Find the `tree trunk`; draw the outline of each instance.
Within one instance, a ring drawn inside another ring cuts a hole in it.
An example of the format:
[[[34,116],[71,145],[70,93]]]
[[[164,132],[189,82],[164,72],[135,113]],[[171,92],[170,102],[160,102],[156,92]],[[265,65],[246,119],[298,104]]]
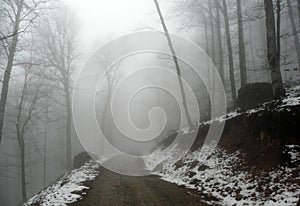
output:
[[[209,49],[209,44],[208,33],[208,29],[207,22],[205,14],[203,14],[204,25],[205,33],[205,45],[206,49],[205,47],[206,54],[208,57]],[[209,88],[207,88],[208,94],[208,110],[207,117],[210,121],[211,117],[211,104],[209,94],[212,91],[208,91]],[[209,84],[211,84],[210,79],[210,67],[209,60],[210,59],[206,58],[207,73],[208,81],[209,79]]]
[[[18,6],[17,7],[17,12],[14,25],[13,32],[15,34],[12,39],[12,42],[9,48],[8,59],[7,65],[4,73],[4,77],[2,87],[0,105],[0,142],[1,144],[3,129],[5,113],[5,110],[9,86],[10,76],[13,65],[14,58],[18,41],[18,37],[19,27],[21,19],[21,12],[23,8],[24,0],[21,0]]]
[[[26,189],[26,175],[25,166],[26,168],[25,161],[25,146],[24,141],[22,136],[21,139],[22,139],[20,148],[21,150],[21,181],[22,195],[22,199],[23,203],[26,202],[27,198]]]
[[[266,15],[267,43],[267,57],[268,61],[269,69],[271,72],[271,78],[273,89],[273,94],[275,98],[277,98],[285,94],[284,88],[283,87],[281,74],[280,67],[278,67],[276,59],[277,53],[275,25],[274,11],[273,4],[272,0],[264,0],[264,6]]]
[[[276,44],[276,65],[279,69],[280,68],[281,60],[280,62],[281,56],[281,0],[276,0],[277,15],[276,28],[277,29],[276,32],[276,39],[277,37]]]
[[[213,20],[212,7],[211,0],[208,1],[209,5],[209,17],[211,29],[211,57],[214,64],[215,64],[215,37],[214,24]]]
[[[293,36],[294,38],[294,42],[296,50],[297,57],[298,63],[298,67],[300,72],[300,48],[298,35],[296,25],[294,16],[293,11],[291,4],[291,1],[289,0],[287,0],[287,4],[288,10],[289,15],[292,29]]]
[[[172,54],[173,59],[175,66],[178,78],[180,88],[181,92],[183,105],[185,112],[185,113],[189,127],[191,128],[194,126],[190,117],[190,116],[187,105],[186,96],[183,85],[181,77],[181,72],[176,54],[175,50],[172,43],[169,33],[167,28],[162,14],[160,9],[159,4],[157,0],[154,0],[155,5],[163,28],[167,39],[170,50]]]
[[[236,97],[236,91],[234,71],[233,55],[232,48],[230,31],[228,14],[226,0],[223,0],[223,4],[225,27],[226,37],[227,41],[228,55],[229,64],[230,78],[231,87],[232,99],[235,103]]]
[[[222,39],[221,26],[220,13],[220,9],[218,5],[216,9],[217,19],[216,17],[217,21],[216,23],[217,25],[217,33],[218,41],[218,45],[219,55],[218,53],[219,61],[219,73],[223,82],[224,82],[224,63],[223,52]]]
[[[213,6],[211,0],[208,1],[209,5],[209,16],[211,32],[211,55],[212,61],[215,67],[216,63],[216,59],[215,44],[215,28],[213,12]],[[210,83],[211,81],[211,89],[210,94],[214,100],[215,98],[215,75],[212,75],[212,79],[209,80]],[[213,67],[212,69],[214,69]]]
[[[299,25],[300,23],[300,0],[297,0],[298,13],[299,21]],[[300,68],[299,67],[299,69],[300,69]]]
[[[250,47],[251,59],[252,65],[251,63],[252,69],[254,69],[256,68],[255,56],[254,53],[254,48],[253,43],[250,43],[249,46]],[[248,22],[249,30],[249,34],[250,42],[254,41],[252,39],[252,26],[251,22]],[[249,81],[251,84],[250,80]]]
[[[44,127],[45,127],[44,142],[44,148],[43,165],[43,186],[46,187],[47,181],[47,146],[48,130],[48,120],[49,108],[47,105],[46,112],[46,121]]]
[[[26,193],[26,182],[25,155],[25,150],[24,135],[24,131],[21,125],[21,118],[25,96],[26,91],[28,74],[26,73],[24,78],[24,82],[21,95],[19,104],[18,105],[18,109],[16,123],[16,130],[17,134],[18,144],[20,148],[21,156],[21,185],[22,197],[22,201],[23,203],[26,202],[27,198]]]
[[[244,40],[243,21],[242,16],[241,1],[239,0],[237,0],[237,7],[238,25],[238,33],[239,51],[239,61],[240,71],[241,83],[241,87],[246,85],[247,83],[247,71],[246,66],[245,49]]]
[[[47,129],[45,130],[44,143],[44,149],[43,164],[43,186],[46,187],[47,181],[46,182],[47,176],[47,165],[46,167],[47,159],[47,145],[46,147],[47,143]]]
[[[64,87],[66,102],[66,111],[67,115],[66,120],[66,169],[69,170],[72,168],[72,162],[71,145],[71,135],[72,117],[71,98],[70,90],[69,85],[69,81],[67,76],[66,78],[64,86]]]

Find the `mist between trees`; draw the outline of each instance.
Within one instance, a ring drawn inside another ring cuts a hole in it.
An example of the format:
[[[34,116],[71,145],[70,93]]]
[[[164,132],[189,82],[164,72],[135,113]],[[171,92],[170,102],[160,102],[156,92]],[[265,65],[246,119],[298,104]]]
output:
[[[81,26],[77,15],[65,1],[27,0],[0,0],[0,68],[1,91],[0,110],[0,205],[18,205],[65,172],[71,169],[73,157],[83,149],[74,131],[72,120],[72,96],[74,81],[84,61],[79,35]],[[300,82],[300,47],[299,43],[300,13],[300,0],[258,0],[252,1],[230,0],[182,0],[174,2],[159,2],[155,0],[150,13],[145,13],[157,23],[146,26],[164,32],[173,57],[161,55],[150,55],[149,63],[159,62],[174,71],[188,81],[198,101],[201,115],[209,120],[209,97],[201,79],[195,77],[185,64],[177,59],[168,32],[186,34],[205,51],[215,65],[224,84],[229,110],[235,109],[238,90],[247,83],[268,82],[272,84],[274,98],[278,98],[285,94],[284,86]],[[117,135],[117,129],[113,127],[110,106],[112,94],[119,81],[131,70],[132,62],[138,65],[144,63],[143,54],[115,64],[106,74],[96,93],[97,119],[106,134]],[[176,119],[179,113],[176,109],[176,103],[163,92],[155,89],[133,100],[136,110],[133,119],[139,126],[144,127],[148,124],[144,114],[158,103],[174,121],[168,122],[165,131],[160,135],[166,135],[179,125]],[[164,81],[154,74],[136,81]],[[179,81],[182,97],[186,105],[185,96],[190,96]],[[187,124],[191,125],[193,117],[186,108]],[[179,82],[165,82],[177,86]],[[102,67],[106,67],[104,58],[101,62]],[[210,79],[211,84],[214,85],[214,79]]]

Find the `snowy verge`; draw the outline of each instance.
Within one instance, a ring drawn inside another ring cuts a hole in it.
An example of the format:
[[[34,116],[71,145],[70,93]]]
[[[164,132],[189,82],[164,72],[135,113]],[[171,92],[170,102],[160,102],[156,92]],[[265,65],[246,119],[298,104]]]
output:
[[[265,110],[276,110],[281,111],[285,109],[290,111],[289,107],[297,106],[300,105],[300,86],[299,86],[289,90],[286,97],[280,100],[275,100],[268,102],[264,103],[260,106],[258,108],[252,109],[249,110],[244,112],[238,111],[233,111],[226,114],[213,120],[211,120],[204,122],[199,122],[199,127],[201,124],[206,125],[212,124],[214,122],[223,122],[227,120],[231,119],[244,114],[249,115]]]
[[[204,201],[210,205],[283,205],[296,205],[299,199],[300,193],[299,176],[300,166],[297,168],[279,167],[271,171],[267,172],[254,173],[251,168],[245,169],[237,169],[242,165],[242,161],[238,156],[243,155],[238,152],[232,154],[228,154],[223,150],[215,146],[204,145],[202,148],[188,154],[182,159],[177,159],[177,155],[171,155],[178,153],[176,146],[165,151],[157,151],[145,159],[146,166],[151,170],[154,170],[153,174],[159,175],[163,180],[187,187],[188,188],[198,190]]]
[[[23,205],[26,206],[31,206],[35,205],[48,206],[65,206],[69,203],[75,202],[81,199],[85,193],[84,190],[89,189],[88,187],[83,185],[84,182],[94,180],[99,173],[98,170],[99,164],[92,160],[91,161],[82,166],[67,173],[63,176],[57,181],[53,184],[43,190],[28,200],[29,201]]]

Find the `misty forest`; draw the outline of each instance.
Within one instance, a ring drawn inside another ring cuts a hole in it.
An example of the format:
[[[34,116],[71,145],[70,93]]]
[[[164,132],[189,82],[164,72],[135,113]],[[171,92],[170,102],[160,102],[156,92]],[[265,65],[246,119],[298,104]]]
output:
[[[109,205],[114,206],[165,205],[269,205],[300,205],[300,0],[93,0],[0,0],[0,200],[0,206],[60,206],[69,205],[84,206]]]

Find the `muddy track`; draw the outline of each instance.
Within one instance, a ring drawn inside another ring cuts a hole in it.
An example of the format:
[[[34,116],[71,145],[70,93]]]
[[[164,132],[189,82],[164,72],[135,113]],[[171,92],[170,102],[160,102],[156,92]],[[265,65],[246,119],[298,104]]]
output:
[[[177,185],[166,182],[153,175],[144,177],[133,177],[120,175],[109,171],[101,167],[99,176],[95,180],[86,184],[91,188],[85,192],[88,192],[81,201],[72,204],[70,205],[77,206],[190,206],[202,206],[207,204],[202,203],[199,196],[194,192],[184,188],[178,187]]]

